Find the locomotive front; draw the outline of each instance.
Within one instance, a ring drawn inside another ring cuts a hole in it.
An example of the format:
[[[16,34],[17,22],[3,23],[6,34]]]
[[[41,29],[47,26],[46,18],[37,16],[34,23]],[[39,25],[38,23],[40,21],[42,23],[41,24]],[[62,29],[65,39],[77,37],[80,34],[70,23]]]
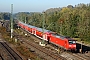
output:
[[[68,40],[68,44],[70,44],[68,46],[69,50],[76,51],[76,41],[74,40]]]

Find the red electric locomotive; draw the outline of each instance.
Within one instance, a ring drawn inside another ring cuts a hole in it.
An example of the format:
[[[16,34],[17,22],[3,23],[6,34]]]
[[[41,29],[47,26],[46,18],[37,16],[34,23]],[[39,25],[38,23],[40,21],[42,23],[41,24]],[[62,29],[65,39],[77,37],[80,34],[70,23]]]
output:
[[[58,35],[52,34],[50,38],[50,42],[65,49],[66,50],[76,50],[76,41],[68,37],[66,37]]]

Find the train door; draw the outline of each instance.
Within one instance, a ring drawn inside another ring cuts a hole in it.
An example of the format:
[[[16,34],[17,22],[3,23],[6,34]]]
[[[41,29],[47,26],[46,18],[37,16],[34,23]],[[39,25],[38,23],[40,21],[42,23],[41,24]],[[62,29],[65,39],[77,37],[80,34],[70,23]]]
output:
[[[26,25],[25,29],[28,31],[28,27]]]
[[[43,37],[44,40],[47,40],[47,34],[44,34]]]
[[[32,29],[32,34],[36,35],[36,29]]]

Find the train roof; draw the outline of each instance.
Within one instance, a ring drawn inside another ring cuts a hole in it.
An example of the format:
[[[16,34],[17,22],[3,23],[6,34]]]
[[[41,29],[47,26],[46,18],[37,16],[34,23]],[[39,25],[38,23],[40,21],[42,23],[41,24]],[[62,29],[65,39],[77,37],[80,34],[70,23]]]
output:
[[[35,26],[29,25],[27,26],[31,28],[37,28]]]
[[[37,26],[37,30],[43,32],[43,29],[42,28],[38,28]],[[44,29],[44,32],[50,32],[52,31],[48,30]]]
[[[26,25],[26,24],[22,22],[18,22],[25,25]]]
[[[66,37],[59,35],[55,34],[51,34],[54,36],[58,38],[64,39]]]
[[[51,34],[58,38],[60,38],[64,40],[66,38],[68,40],[75,40],[67,36],[64,36],[56,34]]]
[[[31,28],[35,28],[35,26],[29,25],[22,22],[19,22]]]
[[[40,28],[30,25],[26,24],[22,22],[19,22],[31,28],[37,28],[37,30],[43,32],[42,28]],[[44,29],[44,32],[50,32],[52,31],[48,30]]]

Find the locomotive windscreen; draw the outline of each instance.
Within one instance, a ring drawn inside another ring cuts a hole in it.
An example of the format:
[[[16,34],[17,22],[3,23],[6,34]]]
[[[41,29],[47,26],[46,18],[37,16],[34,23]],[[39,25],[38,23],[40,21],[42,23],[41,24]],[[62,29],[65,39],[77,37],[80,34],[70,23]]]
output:
[[[69,40],[69,44],[75,44],[76,42],[77,41]]]

